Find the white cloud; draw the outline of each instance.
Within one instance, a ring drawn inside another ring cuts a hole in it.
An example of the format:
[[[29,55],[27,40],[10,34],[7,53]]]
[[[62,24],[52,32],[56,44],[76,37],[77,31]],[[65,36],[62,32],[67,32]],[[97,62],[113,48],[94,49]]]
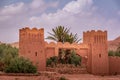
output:
[[[47,8],[52,7],[53,8],[58,6],[58,1],[56,1],[52,3],[47,3],[43,1],[45,0],[34,0],[30,3],[26,3],[26,4],[22,2],[12,4],[5,6],[4,7],[0,9],[0,17],[1,17],[0,21],[4,21],[10,19],[10,18],[14,18],[15,16],[15,18],[19,16],[21,16],[21,18],[25,17],[25,18],[32,15],[40,14],[46,10]]]
[[[72,1],[66,5],[63,9],[64,10],[68,12],[77,13],[81,12],[85,9],[89,7],[91,7],[91,6],[93,2],[92,0],[78,0],[76,1]]]
[[[21,2],[20,3],[8,5],[9,6],[3,6],[5,7],[1,10],[0,15],[12,15],[20,13],[24,7],[23,8],[24,4],[25,3]]]
[[[95,6],[93,4],[93,0],[78,0],[72,1],[65,5],[62,9],[58,9],[55,13],[45,13],[45,10],[50,7],[55,8],[58,6],[58,2],[53,2],[47,3],[43,1],[45,0],[33,0],[32,2],[28,4],[22,3],[13,4],[13,5],[9,5],[9,7],[4,8],[1,10],[0,11],[0,23],[1,27],[10,27],[16,30],[17,30],[22,27],[27,26],[32,27],[36,27],[40,28],[41,27],[45,28],[45,38],[48,34],[46,33],[48,32],[52,29],[49,28],[57,27],[55,26],[62,25],[66,27],[71,27],[71,30],[76,33],[78,33],[81,37],[82,39],[82,31],[86,31],[92,29],[98,29],[107,30],[113,33],[108,34],[111,35],[113,37],[118,34],[119,34],[119,29],[114,26],[119,26],[119,21],[116,19],[110,19],[110,20],[105,18],[104,16],[97,12],[97,10],[100,10]],[[10,36],[12,37],[14,36],[13,34],[16,34],[15,36],[15,37],[11,39],[15,39],[16,41],[16,36],[18,37],[18,32],[17,35],[16,32],[17,31],[11,31],[15,33],[5,33],[7,36],[7,34],[11,34]],[[1,12],[3,13],[3,12],[7,14],[7,15],[4,14],[1,17]],[[114,34],[112,30],[114,29],[117,32],[115,33]],[[2,36],[1,31],[0,32],[0,36]],[[4,40],[8,40],[6,37]],[[12,16],[11,15],[11,14],[16,14]],[[10,6],[11,6],[13,7],[11,8]],[[7,21],[7,25],[6,23]],[[15,9],[12,9],[13,8]],[[3,21],[5,22],[2,22]]]
[[[58,1],[50,2],[46,3],[44,0],[32,0],[32,2],[28,3],[19,2],[8,5],[1,7],[0,8],[0,34],[1,38],[0,36],[0,41],[7,42],[12,42],[18,40],[18,30],[23,27],[30,24],[31,23],[27,23],[29,18],[31,17],[29,16],[35,15],[39,16],[40,15],[44,12],[49,8],[56,8],[58,5]],[[38,1],[38,3],[36,2]]]
[[[59,24],[69,25],[71,24],[72,26],[77,25],[75,26],[80,25],[80,21],[81,22],[84,22],[86,25],[86,21],[89,21],[89,19],[91,23],[91,16],[95,9],[94,9],[95,7],[93,6],[92,8],[93,1],[91,0],[78,0],[76,1],[72,1],[65,5],[65,7],[63,9],[59,10],[55,13],[51,13],[47,14],[45,13],[38,17],[33,16],[33,17],[30,18],[30,23],[32,23],[32,25],[39,24],[39,25],[43,24],[43,26],[46,26],[47,24],[52,25],[61,25]],[[88,9],[89,8],[91,9]],[[89,25],[89,22],[88,23]],[[84,23],[81,23],[82,24]]]
[[[36,9],[36,8],[40,8],[40,7],[45,5],[45,2],[42,0],[33,0],[31,4],[30,3],[31,8]]]
[[[120,15],[120,11],[118,11],[118,15]]]
[[[119,29],[115,28],[114,27],[118,25],[119,25],[119,21],[118,20],[110,19],[112,20],[107,19],[99,13],[96,11],[98,10],[97,7],[92,5],[93,4],[93,0],[75,0],[77,1],[72,1],[65,5],[66,6],[62,8],[64,9],[59,10],[55,13],[49,13],[47,14],[45,13],[38,17],[39,16],[35,17],[37,16],[32,16],[29,20],[30,25],[41,26],[45,27],[46,32],[51,31],[49,30],[51,29],[47,29],[51,27],[52,28],[59,25],[63,25],[67,27],[71,27],[71,30],[76,33],[81,34],[80,36],[82,36],[82,31],[86,31],[92,29],[98,30],[99,29],[103,30],[107,30],[111,32],[112,32],[112,28],[113,29],[117,31]],[[112,36],[112,37],[117,35],[119,33],[117,33]],[[45,33],[46,37],[48,35]],[[110,32],[109,35],[111,35]],[[109,39],[111,39],[110,37]]]

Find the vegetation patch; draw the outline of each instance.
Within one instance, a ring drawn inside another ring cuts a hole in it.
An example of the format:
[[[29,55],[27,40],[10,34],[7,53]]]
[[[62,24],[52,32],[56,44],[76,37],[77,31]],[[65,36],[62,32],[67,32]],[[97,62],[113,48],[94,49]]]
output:
[[[31,62],[27,59],[22,58],[24,57],[19,57],[18,54],[18,49],[16,48],[11,47],[10,45],[4,44],[0,44],[0,71],[2,71],[8,73],[36,73],[37,72],[37,68],[31,63],[33,62]]]

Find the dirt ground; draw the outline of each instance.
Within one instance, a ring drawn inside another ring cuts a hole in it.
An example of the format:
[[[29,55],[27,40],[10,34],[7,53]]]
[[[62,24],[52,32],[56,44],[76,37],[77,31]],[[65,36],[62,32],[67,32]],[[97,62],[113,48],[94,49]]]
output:
[[[62,76],[64,76],[70,80],[120,80],[120,75],[112,76],[99,76],[88,74],[82,74],[74,75],[76,74],[70,75],[66,75],[68,74],[64,75]]]
[[[69,75],[71,74],[61,74],[58,76],[63,76],[67,78],[69,80],[120,80],[120,75],[112,76],[99,76],[88,74],[75,74],[77,75],[73,74]],[[45,76],[0,76],[0,80],[55,80],[57,79],[47,77]]]

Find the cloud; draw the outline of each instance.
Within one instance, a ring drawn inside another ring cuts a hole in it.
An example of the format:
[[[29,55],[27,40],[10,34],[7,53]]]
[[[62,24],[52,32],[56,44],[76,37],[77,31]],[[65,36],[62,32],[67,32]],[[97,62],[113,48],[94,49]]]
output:
[[[58,12],[52,13],[45,13],[39,16],[34,16],[30,17],[28,23],[30,23],[29,25],[41,26],[45,27],[46,32],[49,32],[50,30],[51,29],[47,29],[51,27],[51,28],[55,27],[59,25],[62,25],[66,27],[71,27],[71,31],[72,29],[73,33],[77,33],[80,34],[80,35],[82,39],[82,31],[85,31],[93,29],[97,30],[101,29],[102,30],[108,30],[110,33],[108,34],[112,36],[108,38],[111,39],[113,39],[113,37],[116,38],[119,32],[114,34],[115,35],[111,35],[113,34],[112,32],[114,31],[112,31],[113,29],[117,31],[118,31],[118,30],[117,26],[119,25],[119,21],[116,19],[109,19],[104,17],[106,16],[104,16],[99,13],[98,14],[98,9],[97,7],[93,5],[93,0],[75,0],[77,1],[72,1],[65,5],[62,9],[57,11]],[[45,36],[49,35],[45,33]],[[115,27],[116,25],[116,29]]]
[[[9,6],[5,6],[1,9],[0,10],[0,18],[1,16],[0,21],[4,21],[11,18],[12,16],[19,15],[21,12],[22,14],[22,11],[24,7],[24,3],[22,2],[20,2],[20,3],[8,5]]]
[[[0,9],[0,17],[2,17],[0,20],[1,22],[3,20],[4,21],[10,18],[15,18],[13,17],[21,16],[25,17],[27,14],[27,17],[33,15],[40,14],[46,10],[47,8],[52,7],[52,8],[57,7],[58,3],[57,1],[52,3],[45,3],[44,0],[32,0],[32,2],[30,3],[26,3],[26,4],[22,2],[20,2],[12,4],[5,6],[4,7]]]
[[[96,6],[94,6],[94,1],[92,0],[79,0],[71,1],[64,6],[63,7],[62,9],[57,9],[57,11],[53,13],[53,12],[46,13],[45,11],[48,9],[52,8],[56,8],[59,4],[59,2],[58,1],[54,2],[49,2],[47,3],[43,0],[32,0],[32,2],[27,4],[22,2],[9,5],[5,8],[0,9],[0,23],[1,27],[0,32],[0,36],[4,35],[7,36],[0,39],[7,42],[16,41],[16,36],[18,40],[18,29],[19,29],[26,26],[32,27],[36,27],[38,28],[43,27],[45,30],[45,37],[47,37],[47,32],[50,32],[51,28],[61,25],[69,28],[70,27],[72,32],[74,33],[78,33],[81,39],[82,37],[82,32],[85,31],[93,29],[98,29],[107,30],[110,32],[107,34],[112,35],[108,38],[111,39],[116,38],[118,34],[120,34],[118,27],[119,25],[119,20],[117,19],[112,19],[114,18],[109,19],[99,13],[99,8]],[[114,32],[115,30],[116,32],[115,34]],[[11,29],[6,29],[9,28]],[[16,32],[17,30],[17,34]],[[11,40],[10,38],[11,36]],[[114,31],[113,30],[114,28]]]
[[[44,12],[49,8],[56,8],[58,5],[58,1],[50,2],[47,3],[43,0],[31,0],[33,1],[29,3],[19,2],[15,3],[1,7],[0,8],[0,34],[1,38],[0,36],[0,41],[7,42],[13,42],[17,40],[18,40],[18,33],[19,29],[25,26],[30,24],[31,23],[25,24],[27,23],[29,18],[34,15],[38,15],[38,16],[42,14]]]
[[[68,12],[77,13],[81,12],[85,9],[86,9],[92,5],[93,1],[91,0],[78,0],[76,1],[72,1],[67,4],[63,9],[63,10]],[[86,5],[87,5],[87,6],[86,7]]]
[[[36,26],[40,25],[45,26],[51,26],[49,27],[60,25],[64,25],[72,27],[75,26],[73,27],[78,27],[78,29],[81,25],[81,27],[85,25],[90,26],[91,26],[93,22],[93,24],[97,23],[90,19],[94,19],[96,21],[97,18],[94,16],[93,16],[95,11],[95,7],[93,5],[92,7],[93,1],[91,0],[75,0],[77,1],[72,1],[67,4],[62,8],[64,9],[59,10],[55,13],[49,13],[47,14],[45,13],[38,17],[39,16],[35,17],[37,16],[33,16],[30,18],[28,23],[31,23],[31,25],[36,25]]]
[[[0,14],[3,15],[13,15],[19,13],[20,13],[23,8],[24,4],[25,3],[21,2],[20,3],[8,5],[9,6],[3,6],[5,7],[1,10]]]
[[[120,11],[118,11],[118,15],[120,16]]]

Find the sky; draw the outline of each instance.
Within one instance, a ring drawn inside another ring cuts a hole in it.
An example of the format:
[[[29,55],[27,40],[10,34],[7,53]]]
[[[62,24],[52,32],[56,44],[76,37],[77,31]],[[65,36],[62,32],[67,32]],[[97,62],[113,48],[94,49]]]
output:
[[[0,0],[0,41],[8,43],[17,42],[19,41],[19,29],[26,27],[34,28],[32,27],[40,28],[44,28],[45,32],[45,38],[49,35],[48,32],[51,32],[51,29],[61,25],[62,26],[69,28],[70,28],[71,32],[75,34],[76,33],[78,34],[79,38],[83,39],[83,31],[98,30],[107,30],[108,32],[108,40],[112,40],[119,36],[120,36],[120,0]]]

